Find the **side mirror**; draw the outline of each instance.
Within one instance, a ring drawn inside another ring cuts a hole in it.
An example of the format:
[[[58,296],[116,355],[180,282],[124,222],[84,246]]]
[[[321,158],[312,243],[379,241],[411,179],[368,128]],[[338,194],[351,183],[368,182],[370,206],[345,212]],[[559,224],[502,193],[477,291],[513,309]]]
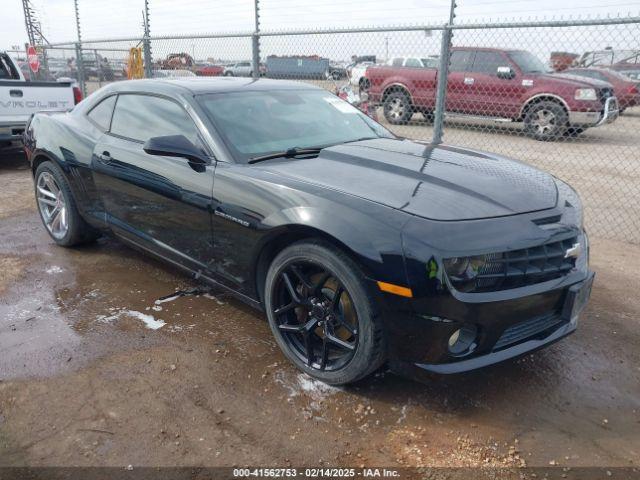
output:
[[[210,164],[210,160],[188,139],[182,135],[174,135],[170,136],[152,137],[144,143],[143,150],[150,155],[154,155],[186,158],[190,163],[203,166]]]
[[[501,66],[497,68],[497,77],[503,79],[512,79],[515,77],[515,73],[511,67],[509,66]]]

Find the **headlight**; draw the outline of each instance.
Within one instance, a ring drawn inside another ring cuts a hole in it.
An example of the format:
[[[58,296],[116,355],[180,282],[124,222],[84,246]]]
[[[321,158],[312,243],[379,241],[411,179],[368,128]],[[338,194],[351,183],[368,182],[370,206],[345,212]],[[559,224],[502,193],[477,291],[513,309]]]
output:
[[[583,209],[582,202],[578,193],[568,184],[556,178],[556,183],[559,194],[559,207],[564,209],[565,213],[564,214],[570,218],[573,217],[573,220],[569,223],[573,223],[581,229],[583,229]]]
[[[575,96],[573,97],[577,100],[597,100],[597,97],[595,89],[591,88],[580,88],[575,91]]]
[[[465,282],[474,279],[478,274],[480,270],[485,264],[485,255],[480,256],[466,257],[456,257],[443,260],[444,262],[445,269],[450,279],[455,282]]]

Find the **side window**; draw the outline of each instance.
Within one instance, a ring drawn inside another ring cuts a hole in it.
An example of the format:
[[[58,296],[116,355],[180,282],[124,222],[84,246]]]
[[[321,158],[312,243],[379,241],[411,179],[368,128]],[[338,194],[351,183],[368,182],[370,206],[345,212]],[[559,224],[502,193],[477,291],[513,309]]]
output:
[[[497,73],[497,68],[501,66],[508,66],[509,62],[496,52],[478,51],[476,53],[471,71],[495,76]]]
[[[153,96],[132,94],[120,94],[116,104],[111,127],[111,133],[127,138],[143,142],[152,137],[174,135],[183,135],[196,145],[202,145],[199,139],[198,131],[193,121],[181,106],[170,100]]]
[[[110,126],[113,110],[116,100],[117,95],[112,95],[99,103],[90,110],[87,115],[101,130],[108,131]]]
[[[406,67],[421,68],[422,66],[422,64],[419,59],[415,58],[407,58],[405,64]]]
[[[450,59],[450,65],[449,72],[462,72],[467,71],[473,54],[474,52],[470,51],[457,50],[452,52]]]
[[[392,66],[396,67],[400,67],[403,66],[403,58],[394,58],[392,62]]]

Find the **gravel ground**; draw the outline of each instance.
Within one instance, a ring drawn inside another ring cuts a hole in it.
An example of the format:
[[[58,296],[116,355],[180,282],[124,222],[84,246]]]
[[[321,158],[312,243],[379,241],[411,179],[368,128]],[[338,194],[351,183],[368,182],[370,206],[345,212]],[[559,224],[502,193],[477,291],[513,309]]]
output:
[[[169,465],[222,466],[244,465],[419,466],[559,466],[565,469],[583,466],[640,466],[640,351],[639,246],[594,237],[592,248],[592,267],[597,273],[592,299],[575,334],[549,348],[516,361],[453,377],[427,376],[421,384],[383,371],[350,388],[330,388],[299,373],[281,355],[261,314],[223,295],[188,296],[157,304],[160,297],[195,285],[179,272],[107,238],[80,249],[57,248],[42,228],[34,205],[30,173],[20,156],[0,158],[0,466],[156,466]]]

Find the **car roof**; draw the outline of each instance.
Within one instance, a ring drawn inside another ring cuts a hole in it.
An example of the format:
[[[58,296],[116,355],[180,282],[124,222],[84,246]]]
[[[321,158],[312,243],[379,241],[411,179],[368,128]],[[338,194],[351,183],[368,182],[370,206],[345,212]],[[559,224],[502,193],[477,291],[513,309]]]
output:
[[[113,92],[117,91],[122,92],[137,92],[141,91],[160,94],[183,93],[190,93],[196,95],[214,93],[250,91],[297,90],[303,89],[318,90],[322,88],[306,83],[287,80],[241,78],[237,77],[196,77],[165,78],[132,80],[110,83],[109,90]]]

